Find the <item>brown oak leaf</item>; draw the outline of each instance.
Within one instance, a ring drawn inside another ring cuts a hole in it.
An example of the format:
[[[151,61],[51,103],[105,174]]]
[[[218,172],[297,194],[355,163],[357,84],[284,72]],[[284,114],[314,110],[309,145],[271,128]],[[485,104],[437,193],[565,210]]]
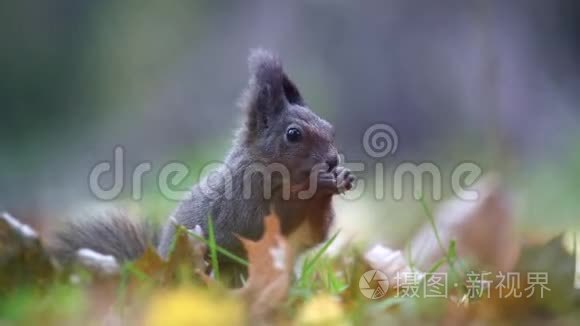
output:
[[[260,240],[254,241],[239,237],[247,253],[249,263],[248,272],[249,276],[244,287],[235,292],[242,296],[248,305],[250,315],[253,320],[267,323],[272,322],[276,315],[277,309],[287,298],[291,281],[294,261],[294,255],[285,238],[281,235],[279,218],[274,213],[264,218],[264,234]]]
[[[133,262],[133,267],[139,271],[159,282],[166,283],[174,279],[180,271],[185,270],[194,273],[197,271],[204,272],[206,268],[206,263],[204,259],[206,252],[206,247],[204,243],[188,233],[193,231],[183,228],[178,228],[175,236],[175,240],[173,248],[167,260],[161,258],[154,247],[149,247],[140,258]],[[199,234],[199,231],[193,230]]]

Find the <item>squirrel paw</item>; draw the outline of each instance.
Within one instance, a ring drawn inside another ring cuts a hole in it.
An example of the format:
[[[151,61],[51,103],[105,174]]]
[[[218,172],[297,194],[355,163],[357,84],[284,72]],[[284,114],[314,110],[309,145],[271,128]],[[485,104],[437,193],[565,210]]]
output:
[[[323,172],[318,174],[318,178],[317,182],[318,192],[321,193],[335,194],[338,193],[337,184],[337,178],[335,173],[333,172]]]
[[[324,193],[337,194],[341,194],[352,189],[354,182],[356,178],[352,173],[350,169],[343,167],[338,167],[330,172],[323,172],[318,175],[318,190]]]
[[[352,173],[350,169],[340,166],[332,170],[336,177],[336,183],[337,193],[341,194],[352,189],[354,182],[356,178]]]

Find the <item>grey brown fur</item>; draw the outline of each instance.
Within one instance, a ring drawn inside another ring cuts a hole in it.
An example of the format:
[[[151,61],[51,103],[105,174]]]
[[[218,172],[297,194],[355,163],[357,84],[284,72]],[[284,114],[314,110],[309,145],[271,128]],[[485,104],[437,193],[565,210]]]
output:
[[[85,221],[75,221],[68,223],[64,229],[57,234],[57,243],[52,245],[54,252],[59,260],[63,262],[72,262],[76,257],[77,250],[84,248],[88,248],[105,255],[112,255],[120,261],[129,261],[141,256],[148,246],[156,246],[158,241],[155,228],[143,221],[134,221],[125,214],[120,212],[114,212],[105,216],[101,216]]]
[[[212,217],[215,227],[217,244],[239,255],[245,256],[237,235],[256,240],[261,235],[263,228],[263,218],[273,210],[281,217],[282,233],[288,236],[307,225],[310,231],[308,240],[302,239],[298,246],[299,251],[319,243],[325,239],[334,215],[331,204],[332,196],[350,188],[354,178],[347,169],[338,166],[338,155],[334,143],[334,130],[330,123],[320,118],[307,107],[298,89],[285,73],[280,61],[275,55],[263,50],[254,50],[249,57],[250,75],[248,86],[239,103],[244,112],[244,120],[224,161],[224,166],[217,171],[218,178],[206,179],[193,187],[188,198],[182,201],[170,219],[191,229],[199,224],[207,235],[208,216]],[[122,222],[97,223],[73,229],[63,237],[65,244],[72,250],[85,247],[124,259],[134,259],[144,250],[144,242],[150,235],[137,235],[145,229],[139,226],[131,227]],[[272,192],[269,198],[264,196],[264,176],[260,174],[248,174],[248,168],[259,162],[265,166],[280,164],[286,167],[290,173],[289,180],[276,173],[272,174]],[[282,187],[288,182],[295,190],[297,185],[310,185],[309,178],[313,169],[320,172],[315,179],[317,190],[312,198],[302,199],[293,190],[287,198]],[[174,224],[168,220],[162,231],[158,248],[161,255],[167,256],[175,230]],[[302,136],[300,142],[291,142],[287,137],[289,128],[297,128]],[[242,196],[244,187],[251,189],[251,195],[247,197]],[[211,188],[208,196],[207,185]],[[221,256],[223,263],[228,262]]]

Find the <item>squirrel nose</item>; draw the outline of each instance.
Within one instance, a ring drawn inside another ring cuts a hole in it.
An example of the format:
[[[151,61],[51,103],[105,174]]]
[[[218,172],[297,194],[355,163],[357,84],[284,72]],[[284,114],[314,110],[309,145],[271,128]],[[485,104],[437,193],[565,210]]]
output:
[[[333,156],[329,158],[326,163],[329,167],[328,170],[329,172],[333,170],[333,169],[337,167],[338,163],[338,156]]]

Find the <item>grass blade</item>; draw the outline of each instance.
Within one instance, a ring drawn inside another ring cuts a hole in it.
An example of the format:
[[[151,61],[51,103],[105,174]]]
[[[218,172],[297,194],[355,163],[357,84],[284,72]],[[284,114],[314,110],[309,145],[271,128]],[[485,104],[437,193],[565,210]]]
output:
[[[250,265],[249,264],[248,261],[240,257],[220,246],[216,244],[215,247],[218,253],[219,253],[246,267]],[[196,239],[201,241],[209,247],[210,247],[209,241],[203,237],[192,231],[193,230],[186,229],[189,235],[190,235]]]
[[[210,251],[210,255],[212,270],[214,274],[215,279],[218,280],[220,279],[219,270],[218,255],[217,250],[217,246],[213,221],[210,214],[208,217],[208,244]]]
[[[338,230],[322,247],[318,250],[311,260],[305,261],[304,269],[303,267],[303,272],[301,276],[301,280],[303,279],[305,275],[309,274],[319,258],[327,251],[330,246],[335,240],[340,232],[340,230]]]
[[[432,228],[437,242],[440,248],[446,257],[447,255],[448,257],[448,251],[444,246],[440,237],[438,230],[436,226],[435,220],[423,197],[422,197],[420,201],[425,214]]]
[[[420,201],[424,211],[431,226],[433,230],[438,245],[443,253],[444,257],[442,258],[446,259],[447,263],[450,267],[450,271],[454,273],[456,277],[460,277],[461,273],[458,272],[456,265],[459,264],[461,269],[465,271],[465,267],[458,258],[457,253],[456,242],[455,240],[451,240],[447,248],[444,246],[437,228],[434,217],[431,211],[428,207],[423,196]]]

